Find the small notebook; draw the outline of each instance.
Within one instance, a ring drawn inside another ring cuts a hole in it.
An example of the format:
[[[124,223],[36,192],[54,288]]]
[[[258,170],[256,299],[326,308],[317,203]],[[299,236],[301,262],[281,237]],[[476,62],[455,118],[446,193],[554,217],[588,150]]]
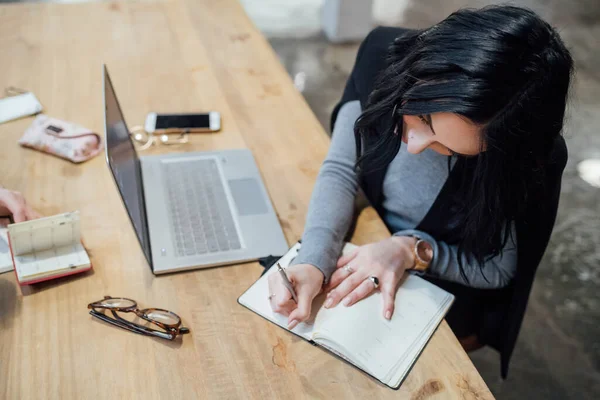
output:
[[[291,332],[314,344],[327,350],[373,377],[393,389],[398,389],[452,304],[454,296],[418,276],[407,274],[400,285],[396,296],[394,313],[390,322],[382,317],[383,300],[379,291],[348,308],[340,304],[329,310],[321,306],[326,298],[324,294],[317,296],[313,302],[312,315],[308,322],[297,325]],[[271,268],[237,300],[240,304],[270,321],[287,330],[287,317],[273,312],[268,301],[268,275],[277,272],[277,268]],[[287,252],[279,261],[283,268],[288,267],[302,245],[298,243]],[[344,253],[352,250],[355,246],[348,243],[344,249]]]
[[[81,228],[79,212],[70,212],[49,217],[8,225],[8,237],[15,273],[19,284],[25,285],[83,272],[92,268],[90,259],[81,241]]]

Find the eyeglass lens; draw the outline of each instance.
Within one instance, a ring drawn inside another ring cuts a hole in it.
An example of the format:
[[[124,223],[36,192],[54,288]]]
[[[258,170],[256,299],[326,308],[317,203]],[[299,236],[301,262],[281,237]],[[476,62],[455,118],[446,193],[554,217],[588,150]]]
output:
[[[109,298],[111,299],[106,299],[101,302],[100,304],[105,307],[110,308],[126,308],[134,306],[136,306],[136,303],[131,300],[122,298]]]
[[[168,325],[175,325],[180,323],[180,318],[174,314],[166,311],[158,310],[151,310],[146,312],[146,317],[154,321],[162,323]]]

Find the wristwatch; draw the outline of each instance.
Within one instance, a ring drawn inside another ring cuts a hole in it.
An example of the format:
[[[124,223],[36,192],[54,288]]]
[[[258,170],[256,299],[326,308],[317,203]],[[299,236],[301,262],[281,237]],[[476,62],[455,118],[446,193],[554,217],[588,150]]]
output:
[[[433,248],[431,244],[425,240],[418,238],[413,250],[415,262],[415,266],[411,269],[422,272],[428,269],[433,258]]]

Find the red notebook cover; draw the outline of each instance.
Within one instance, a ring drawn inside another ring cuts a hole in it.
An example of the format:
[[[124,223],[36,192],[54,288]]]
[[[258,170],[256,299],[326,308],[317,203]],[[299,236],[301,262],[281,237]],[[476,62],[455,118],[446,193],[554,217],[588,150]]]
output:
[[[55,275],[49,276],[34,280],[25,282],[22,283],[19,279],[17,272],[16,264],[14,259],[14,255],[11,242],[10,234],[11,233],[7,232],[8,242],[10,249],[11,256],[13,263],[13,269],[16,279],[20,286],[30,285],[41,282],[81,273],[86,272],[92,269],[92,264],[87,268],[62,273]]]

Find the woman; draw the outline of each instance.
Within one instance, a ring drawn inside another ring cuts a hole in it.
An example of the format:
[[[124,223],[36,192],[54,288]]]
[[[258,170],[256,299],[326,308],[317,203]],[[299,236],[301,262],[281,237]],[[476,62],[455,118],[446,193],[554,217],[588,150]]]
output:
[[[325,307],[350,306],[379,289],[384,297],[382,317],[393,318],[395,291],[404,272],[412,270],[456,295],[456,302],[446,319],[465,347],[478,342],[492,345],[502,352],[502,372],[504,376],[521,322],[533,278],[554,224],[566,151],[561,133],[573,61],[556,31],[534,13],[518,7],[502,6],[474,10],[460,10],[429,29],[415,32],[392,27],[375,29],[362,44],[342,99],[334,111],[332,146],[319,174],[310,205],[301,251],[287,272],[299,297],[296,305],[277,274],[270,275],[270,297],[273,310],[289,316],[289,329],[310,317],[312,299],[323,289],[329,292]],[[337,260],[352,219],[354,199],[360,186],[394,235],[388,239],[367,245]]]

